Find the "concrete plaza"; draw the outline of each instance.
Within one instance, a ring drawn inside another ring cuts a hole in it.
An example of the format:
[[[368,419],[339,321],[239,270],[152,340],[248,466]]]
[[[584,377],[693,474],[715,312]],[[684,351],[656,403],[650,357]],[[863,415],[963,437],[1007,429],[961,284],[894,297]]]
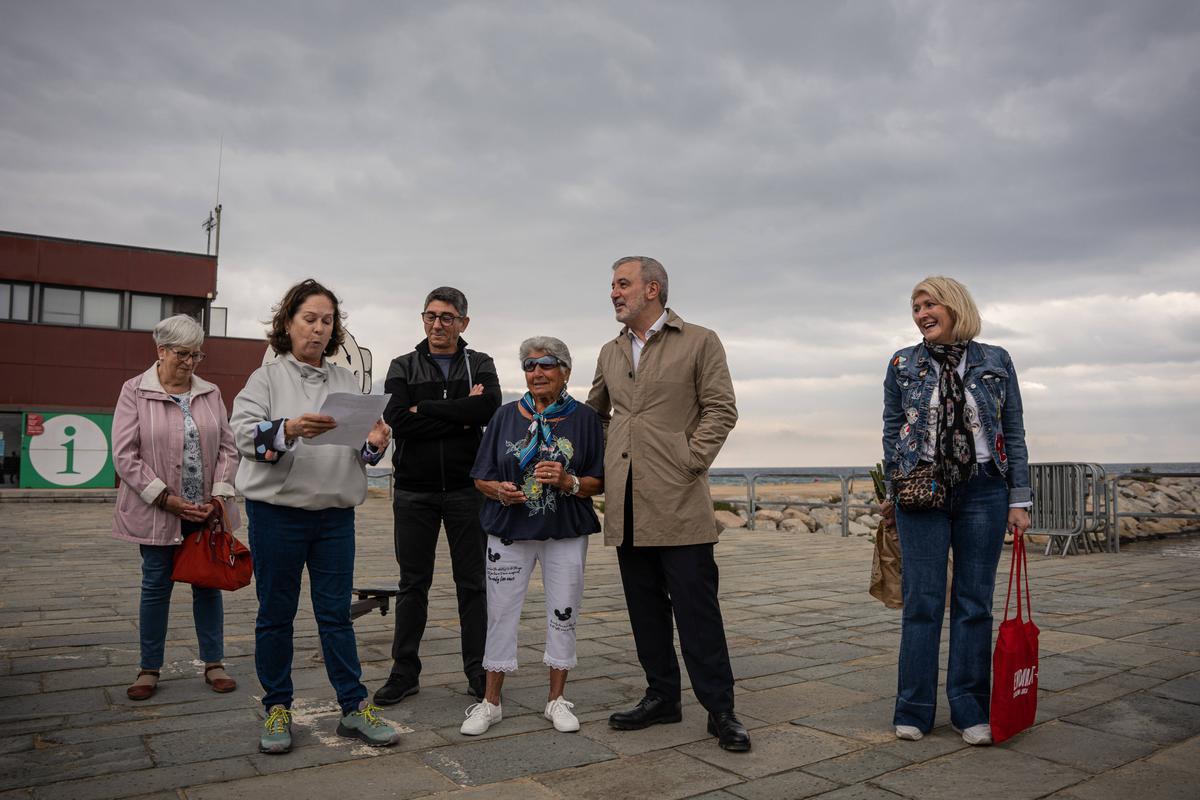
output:
[[[737,711],[754,736],[751,754],[725,753],[705,731],[704,711],[685,693],[684,722],[635,732],[611,731],[606,716],[639,700],[644,684],[636,661],[613,551],[593,538],[579,638],[580,661],[566,689],[584,726],[578,734],[558,734],[542,716],[546,677],[540,650],[544,625],[540,582],[534,581],[521,625],[521,668],[505,684],[504,721],[477,739],[457,733],[470,700],[461,670],[455,597],[445,547],[440,553],[424,646],[422,692],[384,711],[405,732],[399,746],[378,751],[335,735],[336,714],[305,595],[297,621],[295,750],[274,758],[256,752],[261,713],[253,663],[254,589],[225,595],[226,664],[241,684],[233,694],[214,695],[202,681],[186,587],[175,592],[163,679],[157,695],[141,704],[127,700],[124,689],[137,672],[138,548],[109,538],[111,506],[98,503],[0,503],[0,798],[13,798],[520,798],[823,798],[839,800],[906,797],[1023,800],[1027,798],[1195,798],[1200,777],[1200,568],[1194,541],[1173,540],[1124,548],[1121,553],[1052,558],[1030,554],[1035,620],[1042,630],[1039,715],[1037,727],[997,747],[968,748],[949,727],[942,695],[938,729],[918,743],[896,741],[890,727],[900,612],[886,609],[866,593],[872,546],[866,539],[783,532],[730,531],[718,545],[723,608],[737,686]],[[374,495],[358,514],[358,585],[394,586],[390,505]],[[392,618],[371,614],[355,622],[366,684],[373,692],[388,674]],[[1007,551],[998,590],[997,619],[1003,609]]]

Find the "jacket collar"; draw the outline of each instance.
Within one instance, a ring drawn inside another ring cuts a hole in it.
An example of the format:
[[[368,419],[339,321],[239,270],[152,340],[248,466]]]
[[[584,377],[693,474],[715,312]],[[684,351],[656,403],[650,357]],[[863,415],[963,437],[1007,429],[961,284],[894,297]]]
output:
[[[684,321],[670,308],[666,308],[667,317],[662,329],[673,328],[680,331],[684,329],[685,325]],[[630,329],[628,325],[624,325],[616,337],[617,344],[624,340],[628,342],[630,333]]]
[[[932,359],[923,340],[915,346],[911,359],[907,365],[907,371],[911,377],[919,377],[921,372],[929,367]],[[981,364],[985,361],[985,354],[982,346],[976,340],[970,340],[967,345],[966,356],[966,369],[968,370]]]
[[[169,394],[163,387],[157,375],[157,361],[143,373],[138,387],[140,391],[147,393],[157,393],[164,399],[169,398]],[[191,395],[196,397],[214,390],[215,385],[199,377],[193,373],[191,380]]]
[[[414,349],[419,354],[425,356],[432,356],[427,337],[417,344]],[[453,358],[456,358],[463,354],[469,345],[461,336],[458,340],[458,348]]]

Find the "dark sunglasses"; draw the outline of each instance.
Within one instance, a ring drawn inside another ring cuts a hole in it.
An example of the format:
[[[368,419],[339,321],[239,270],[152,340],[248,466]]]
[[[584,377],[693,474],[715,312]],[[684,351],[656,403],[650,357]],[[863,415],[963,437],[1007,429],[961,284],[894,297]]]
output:
[[[537,366],[541,366],[544,371],[560,366],[566,366],[560,360],[551,355],[548,355],[537,358],[527,358],[522,363],[522,368],[524,372],[529,373],[533,372]]]

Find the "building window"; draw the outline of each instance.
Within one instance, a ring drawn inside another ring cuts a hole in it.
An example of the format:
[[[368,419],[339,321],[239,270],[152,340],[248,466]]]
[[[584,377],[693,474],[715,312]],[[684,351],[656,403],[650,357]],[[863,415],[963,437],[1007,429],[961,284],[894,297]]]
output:
[[[218,337],[223,337],[227,335],[227,309],[223,307],[210,307],[209,331],[207,335]]]
[[[134,330],[153,330],[156,324],[168,315],[164,309],[164,298],[160,296],[142,295],[134,294],[131,298],[130,328]]]
[[[30,317],[30,303],[31,293],[30,286],[26,284],[5,282],[0,282],[0,320],[29,321]]]
[[[121,293],[104,291],[69,289],[57,287],[44,287],[42,292],[41,321],[50,324],[120,328]]]
[[[119,328],[120,324],[121,297],[120,293],[85,290],[83,294],[83,324],[87,326]]]
[[[67,325],[79,325],[81,320],[82,304],[82,292],[78,290],[66,289],[51,287],[45,287],[42,294],[41,313],[41,321],[45,323]]]

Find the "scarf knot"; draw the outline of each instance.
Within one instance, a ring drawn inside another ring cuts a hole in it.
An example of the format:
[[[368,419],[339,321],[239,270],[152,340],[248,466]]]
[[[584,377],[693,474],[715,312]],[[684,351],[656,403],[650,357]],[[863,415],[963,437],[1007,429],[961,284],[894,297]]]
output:
[[[537,412],[532,394],[528,392],[519,400],[520,406],[532,418],[528,430],[529,434],[526,444],[519,452],[519,461],[522,473],[532,464],[543,449],[549,449],[553,444],[553,432],[548,422],[570,415],[577,408],[577,401],[569,395],[564,387],[556,401],[541,412]]]

